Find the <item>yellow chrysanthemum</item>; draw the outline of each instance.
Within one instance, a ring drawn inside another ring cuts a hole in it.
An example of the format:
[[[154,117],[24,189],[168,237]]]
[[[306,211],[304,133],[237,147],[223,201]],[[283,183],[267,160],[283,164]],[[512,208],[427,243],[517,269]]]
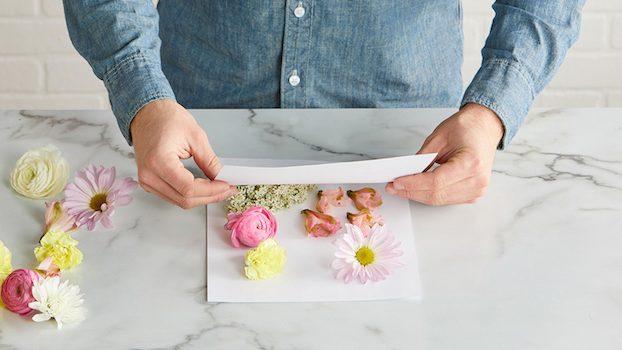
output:
[[[41,240],[41,245],[34,250],[34,254],[39,262],[44,261],[47,257],[51,257],[54,263],[62,270],[70,269],[78,265],[82,262],[83,256],[82,252],[77,247],[78,241],[72,238],[68,233],[61,231],[48,231]]]
[[[12,268],[11,261],[12,257],[11,253],[1,240],[0,242],[0,286],[1,286],[6,277],[12,272]],[[0,307],[4,306],[0,297]]]
[[[285,249],[280,246],[274,239],[267,239],[259,244],[256,248],[250,249],[245,256],[245,274],[247,278],[253,280],[268,279],[280,274],[283,270],[284,265],[286,261],[286,256]]]

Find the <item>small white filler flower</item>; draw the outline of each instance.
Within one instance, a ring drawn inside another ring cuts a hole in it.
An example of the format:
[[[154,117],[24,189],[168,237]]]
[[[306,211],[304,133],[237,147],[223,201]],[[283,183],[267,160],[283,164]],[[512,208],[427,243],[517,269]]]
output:
[[[57,328],[61,329],[63,324],[76,323],[82,321],[85,317],[86,309],[82,306],[84,302],[78,286],[71,285],[66,281],[61,283],[60,277],[56,276],[35,281],[32,288],[32,294],[36,301],[29,303],[30,308],[40,312],[32,317],[33,321],[38,322],[47,321],[54,318],[57,323]]]

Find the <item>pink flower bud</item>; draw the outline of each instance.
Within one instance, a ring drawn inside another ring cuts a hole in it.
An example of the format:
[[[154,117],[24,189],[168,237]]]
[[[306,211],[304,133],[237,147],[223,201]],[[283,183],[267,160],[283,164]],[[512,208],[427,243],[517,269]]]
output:
[[[260,206],[253,206],[241,213],[229,213],[227,223],[224,228],[231,231],[231,241],[233,246],[237,248],[242,244],[249,247],[256,247],[263,241],[276,235],[277,229],[277,222],[275,216],[268,210]]]
[[[307,232],[310,236],[319,237],[325,237],[333,234],[338,231],[342,228],[341,222],[333,216],[307,209],[301,211],[301,214],[305,215],[305,228]]]
[[[0,296],[7,310],[22,315],[28,314],[33,310],[27,305],[35,300],[32,294],[32,290],[33,282],[39,280],[39,276],[34,270],[19,269],[12,272],[3,282]]]
[[[382,205],[382,199],[380,194],[375,189],[368,187],[355,191],[347,191],[347,195],[354,201],[356,208],[360,210],[365,209],[369,209],[371,210],[377,208]]]
[[[355,214],[351,213],[347,213],[347,218],[350,223],[360,228],[365,238],[368,236],[370,232],[372,227],[376,224],[383,225],[384,221],[382,217],[374,212],[368,209],[362,209],[359,213]]]
[[[323,190],[318,192],[318,201],[316,207],[319,212],[323,213],[327,213],[330,207],[330,206],[337,207],[344,207],[351,200],[347,197],[343,188],[340,187],[336,189],[331,189]]]

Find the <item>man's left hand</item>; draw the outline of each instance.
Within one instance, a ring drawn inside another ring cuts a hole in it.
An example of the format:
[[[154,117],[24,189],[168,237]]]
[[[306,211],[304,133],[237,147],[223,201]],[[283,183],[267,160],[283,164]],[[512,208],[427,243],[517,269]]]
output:
[[[426,140],[418,153],[438,153],[436,163],[441,165],[430,171],[418,174],[401,177],[386,185],[387,192],[406,198],[429,205],[443,205],[467,203],[472,203],[484,195],[490,179],[495,152],[504,132],[503,124],[495,112],[481,105],[469,103],[440,124]]]

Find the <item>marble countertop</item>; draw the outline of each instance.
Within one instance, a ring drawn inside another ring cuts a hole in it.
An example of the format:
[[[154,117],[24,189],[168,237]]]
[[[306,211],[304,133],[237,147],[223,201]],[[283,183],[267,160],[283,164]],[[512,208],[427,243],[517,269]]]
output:
[[[345,303],[256,304],[206,304],[205,275],[205,208],[183,211],[139,190],[133,203],[116,212],[114,230],[77,233],[85,263],[65,276],[82,287],[90,315],[84,323],[57,331],[52,323],[35,324],[6,311],[0,311],[0,349],[318,349],[621,349],[622,343],[622,109],[557,109],[532,112],[509,149],[498,154],[488,195],[474,205],[434,207],[412,204],[412,214],[418,229],[415,235],[425,296],[422,302],[396,301]],[[438,122],[450,114],[451,110],[205,110],[192,112],[205,127],[217,154],[228,157],[293,158],[325,160],[351,160],[413,153]],[[131,150],[122,138],[109,111],[0,111],[0,173],[3,179],[0,188],[0,237],[14,254],[14,266],[31,267],[35,263],[32,251],[40,234],[44,210],[42,202],[16,198],[8,186],[8,174],[19,155],[33,147],[53,143],[60,148],[75,170],[89,163],[115,165],[122,176],[136,176]]]

